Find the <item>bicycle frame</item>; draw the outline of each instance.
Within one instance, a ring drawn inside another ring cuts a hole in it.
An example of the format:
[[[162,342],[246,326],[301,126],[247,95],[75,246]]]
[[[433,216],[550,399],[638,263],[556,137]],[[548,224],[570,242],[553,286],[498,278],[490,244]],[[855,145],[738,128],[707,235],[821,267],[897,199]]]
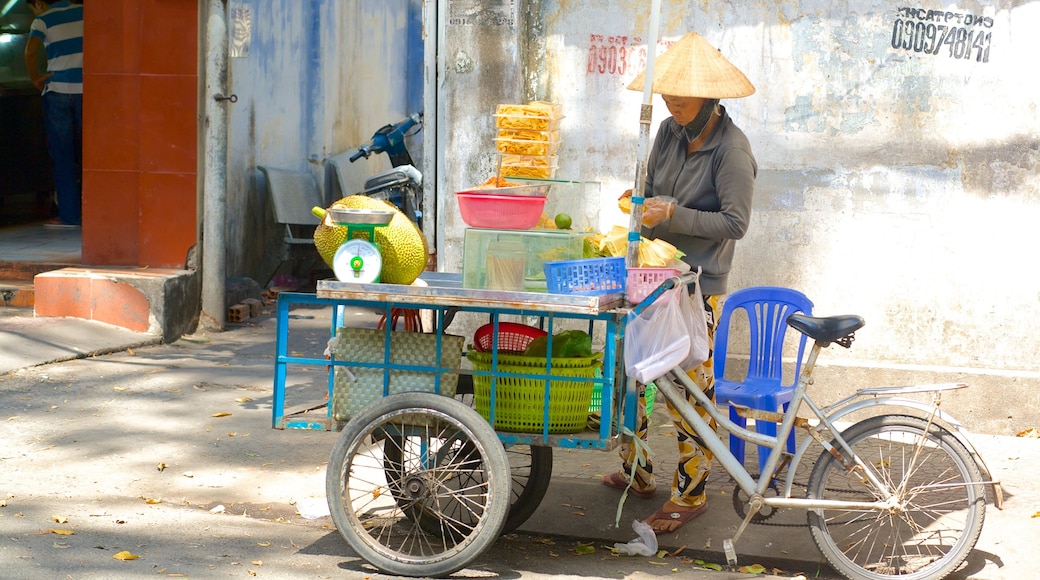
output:
[[[812,372],[822,347],[815,341],[800,377],[787,412],[783,414],[775,436],[764,435],[738,425],[719,409],[678,366],[655,382],[659,392],[695,431],[723,468],[733,477],[740,489],[750,497],[750,508],[744,521],[729,542],[735,542],[760,507],[815,509],[820,508],[833,508],[879,510],[891,509],[897,501],[893,496],[872,502],[855,502],[791,497],[794,472],[812,441],[817,441],[837,457],[839,453],[829,444],[832,437],[844,453],[855,465],[847,464],[849,468],[857,467],[876,489],[886,489],[874,470],[865,465],[844,440],[834,422],[850,413],[877,405],[896,406],[915,409],[926,414],[930,423],[937,419],[956,427],[952,432],[971,452],[987,479],[992,480],[990,473],[956,421],[944,414],[934,405],[928,405],[911,399],[886,397],[869,401],[856,401],[865,396],[919,392],[937,392],[966,387],[962,384],[953,384],[866,389],[827,407],[818,407],[807,394],[807,388],[812,382]],[[770,450],[763,472],[756,481],[709,424],[680,392],[678,382],[718,424],[732,434],[753,444],[765,446]],[[764,496],[784,452],[785,441],[798,422],[814,436],[801,442],[788,469],[783,492],[774,497]],[[798,419],[797,412],[803,403],[820,422],[814,427]],[[993,486],[999,507],[1002,502],[998,481],[984,481]],[[820,436],[829,431],[830,437]]]

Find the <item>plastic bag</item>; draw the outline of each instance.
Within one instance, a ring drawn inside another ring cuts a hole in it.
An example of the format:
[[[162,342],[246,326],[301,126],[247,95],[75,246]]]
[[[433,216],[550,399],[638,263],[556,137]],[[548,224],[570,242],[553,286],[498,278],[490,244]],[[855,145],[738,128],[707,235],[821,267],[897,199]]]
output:
[[[708,352],[706,318],[702,307],[694,308],[690,301],[702,306],[703,300],[700,290],[698,270],[694,296],[689,296],[685,285],[678,284],[666,291],[638,315],[630,314],[626,324],[624,343],[624,357],[627,375],[644,384],[653,381],[677,366],[686,371],[694,368],[707,360]]]
[[[690,337],[690,349],[687,357],[679,366],[685,371],[689,371],[704,363],[708,359],[710,352],[708,341],[707,318],[704,308],[704,301],[699,280],[702,269],[698,268],[696,280],[694,284],[694,291],[690,295],[690,299],[685,302],[685,306],[690,310],[689,315],[691,320]]]
[[[633,520],[632,528],[640,536],[626,544],[620,543],[615,543],[614,548],[617,553],[625,555],[652,556],[656,554],[658,549],[658,543],[656,535],[650,525],[639,520]]]

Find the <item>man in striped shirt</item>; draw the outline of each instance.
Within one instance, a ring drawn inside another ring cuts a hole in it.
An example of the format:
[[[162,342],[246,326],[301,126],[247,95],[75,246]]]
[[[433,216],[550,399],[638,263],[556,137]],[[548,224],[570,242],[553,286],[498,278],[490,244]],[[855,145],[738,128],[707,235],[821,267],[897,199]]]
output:
[[[35,17],[32,24],[24,55],[27,68],[33,83],[42,93],[48,150],[53,164],[53,177],[57,195],[58,217],[45,223],[47,227],[78,228],[81,222],[83,51],[83,6],[66,0],[25,0]],[[46,53],[46,72],[41,72],[40,53]]]

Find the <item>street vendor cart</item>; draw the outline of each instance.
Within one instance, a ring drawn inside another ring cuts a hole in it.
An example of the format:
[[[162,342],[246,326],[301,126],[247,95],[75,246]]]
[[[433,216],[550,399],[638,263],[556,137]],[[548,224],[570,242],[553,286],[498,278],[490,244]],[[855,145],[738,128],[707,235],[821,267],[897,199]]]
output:
[[[518,528],[537,508],[549,483],[553,447],[608,449],[618,444],[617,435],[636,421],[636,384],[626,385],[621,357],[626,307],[623,290],[589,295],[462,288],[461,275],[426,272],[420,285],[360,284],[319,280],[316,294],[286,293],[279,294],[273,427],[289,429],[342,429],[327,470],[327,492],[332,516],[347,541],[365,560],[390,573],[436,577],[459,569],[484,551],[503,531]],[[580,358],[526,357],[506,353],[515,348],[517,322],[538,319],[552,351],[552,337],[562,328],[578,326],[603,339],[602,353]],[[288,353],[289,312],[292,305],[320,305],[332,308],[330,360]],[[286,371],[290,365],[329,365],[328,403],[286,409]],[[428,333],[393,330],[393,314],[415,308],[428,312],[435,323]],[[381,329],[343,327],[339,319],[345,308],[382,311],[387,322]],[[450,332],[455,316],[474,312],[488,321],[479,333],[485,348]]]

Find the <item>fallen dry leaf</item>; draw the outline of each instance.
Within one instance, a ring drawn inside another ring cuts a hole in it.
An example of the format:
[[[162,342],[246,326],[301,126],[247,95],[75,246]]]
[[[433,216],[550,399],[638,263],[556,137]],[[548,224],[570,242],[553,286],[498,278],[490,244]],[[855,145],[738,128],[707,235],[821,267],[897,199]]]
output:
[[[1040,511],[1039,511],[1035,513],[1030,517],[1032,518],[1036,518],[1040,517]]]
[[[228,412],[220,412],[212,414],[212,417],[222,417],[231,416],[232,414]]]
[[[1036,428],[1031,428],[1017,434],[1017,437],[1032,438],[1040,438],[1040,431]]]
[[[50,529],[44,530],[38,534],[46,534],[67,535],[73,535],[76,533],[72,530],[66,529],[54,529]]]
[[[151,498],[143,496],[140,496],[140,499],[144,500],[147,504],[153,504],[151,505],[163,503],[161,498]]]
[[[596,552],[594,545],[588,544],[579,543],[576,547],[574,552],[580,555],[587,554],[592,554]]]
[[[740,567],[738,571],[746,573],[757,574],[761,574],[766,572],[766,568],[759,564],[752,564],[752,565]]]
[[[236,402],[243,403],[249,402],[253,400],[252,398],[248,397],[240,397],[235,399]]]
[[[272,543],[268,541],[263,541],[265,542],[257,542],[257,545],[261,547],[269,547],[273,544]]]
[[[66,516],[53,515],[52,518],[56,523],[63,524],[67,524],[68,520]]]
[[[168,466],[166,463],[162,462],[158,462],[157,465],[157,470],[161,472],[165,470]]]
[[[139,558],[139,556],[133,554],[128,551],[124,550],[113,555],[113,558],[118,560],[125,561],[134,560]]]
[[[193,478],[194,476],[193,472],[191,471],[187,471],[182,473],[182,476],[189,478]]]

